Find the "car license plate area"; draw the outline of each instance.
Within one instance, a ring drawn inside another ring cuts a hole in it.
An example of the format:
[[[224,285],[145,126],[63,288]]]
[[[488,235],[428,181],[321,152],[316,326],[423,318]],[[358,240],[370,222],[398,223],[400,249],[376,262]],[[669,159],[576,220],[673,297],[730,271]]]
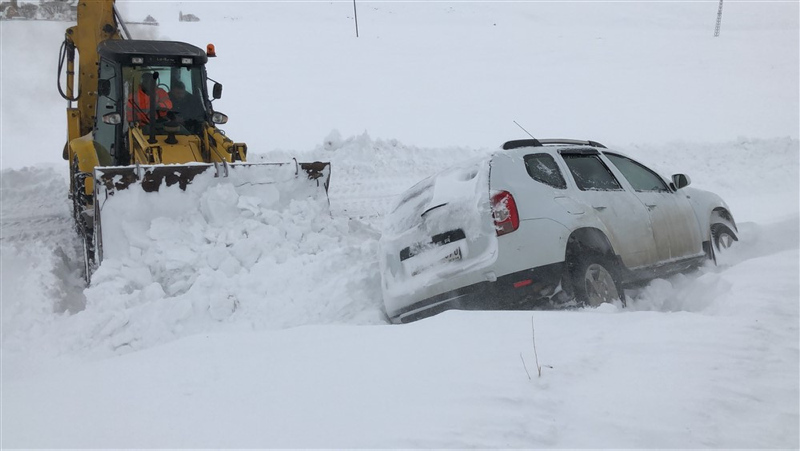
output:
[[[454,247],[442,248],[438,248],[431,252],[419,255],[414,259],[405,261],[404,264],[412,276],[416,276],[433,268],[462,260],[464,256],[464,251],[459,244]]]
[[[445,262],[460,261],[462,258],[461,248],[457,247],[454,251],[442,258],[442,261]]]
[[[456,229],[450,231],[432,236],[430,241],[426,243],[423,242],[412,245],[401,250],[399,256],[401,262],[409,259],[419,254],[424,253],[437,246],[446,246],[454,242],[466,239],[465,232],[461,229]]]

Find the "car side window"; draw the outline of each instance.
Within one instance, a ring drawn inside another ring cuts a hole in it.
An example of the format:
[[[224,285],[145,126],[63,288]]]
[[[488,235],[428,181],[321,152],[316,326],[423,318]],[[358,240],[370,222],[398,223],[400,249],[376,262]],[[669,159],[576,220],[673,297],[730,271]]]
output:
[[[566,183],[555,160],[551,155],[542,153],[543,154],[536,154],[526,155],[524,158],[526,169],[531,178],[536,181],[560,189],[566,189]]]
[[[563,157],[579,189],[583,191],[592,190],[611,191],[622,190],[621,186],[607,166],[603,163],[598,154],[562,154]]]
[[[657,174],[638,163],[628,158],[618,155],[606,153],[605,155],[617,168],[636,191],[640,192],[644,191],[653,192],[669,192],[667,185]]]

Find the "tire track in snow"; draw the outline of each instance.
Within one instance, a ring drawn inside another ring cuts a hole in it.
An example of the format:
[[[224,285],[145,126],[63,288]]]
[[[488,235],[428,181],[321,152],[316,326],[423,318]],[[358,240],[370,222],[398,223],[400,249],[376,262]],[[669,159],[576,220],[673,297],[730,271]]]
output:
[[[0,295],[2,306],[2,334],[4,351],[25,348],[50,330],[63,314],[72,314],[84,310],[85,300],[83,295],[82,266],[79,259],[80,242],[74,230],[67,193],[67,185],[59,174],[51,168],[25,168],[20,170],[3,170],[0,188],[0,252],[2,256],[2,291]]]

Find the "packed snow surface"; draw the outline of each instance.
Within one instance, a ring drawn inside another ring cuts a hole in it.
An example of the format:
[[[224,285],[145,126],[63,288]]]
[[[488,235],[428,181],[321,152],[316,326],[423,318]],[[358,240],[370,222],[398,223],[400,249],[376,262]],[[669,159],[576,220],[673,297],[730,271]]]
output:
[[[713,38],[716,2],[558,3],[358,2],[360,38],[353,36],[352,3],[173,3],[121,2],[122,12],[133,20],[152,14],[162,26],[133,28],[140,37],[216,44],[219,56],[208,71],[227,88],[214,107],[231,115],[227,135],[248,143],[252,162],[331,161],[330,202],[307,194],[314,189],[277,170],[272,184],[222,183],[201,178],[188,190],[124,191],[103,208],[106,257],[87,288],[82,284],[80,246],[71,221],[66,164],[59,159],[64,142],[64,105],[54,89],[56,56],[66,23],[9,21],[0,22],[0,86],[2,389],[0,447],[134,448],[139,447],[387,447],[800,448],[800,228],[798,112],[798,3],[726,2],[720,38]],[[515,119],[538,137],[593,139],[626,153],[665,174],[689,173],[693,186],[718,193],[728,202],[739,226],[739,242],[719,263],[628,291],[628,307],[526,312],[448,312],[410,325],[389,326],[382,303],[377,249],[384,219],[403,191],[440,170],[483,158],[506,140],[525,137]],[[201,23],[177,23],[178,11],[199,15]]]

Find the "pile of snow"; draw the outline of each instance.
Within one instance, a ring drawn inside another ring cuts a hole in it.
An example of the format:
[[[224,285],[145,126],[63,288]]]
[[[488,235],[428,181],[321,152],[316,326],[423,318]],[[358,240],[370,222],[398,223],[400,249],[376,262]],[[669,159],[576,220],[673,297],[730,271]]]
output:
[[[295,164],[289,164],[282,167],[264,166],[231,169],[228,178],[216,178],[209,172],[197,176],[184,192],[175,185],[151,194],[135,188],[115,193],[102,210],[104,260],[87,291],[87,310],[112,313],[126,312],[117,330],[105,330],[112,338],[112,346],[147,347],[170,338],[213,328],[215,324],[242,321],[256,328],[293,326],[301,324],[345,321],[355,324],[382,322],[379,298],[375,296],[376,274],[369,268],[375,264],[373,234],[347,219],[331,217],[324,190],[303,176],[295,177]]]
[[[294,164],[276,169],[271,166],[231,169],[229,178],[215,178],[210,170],[196,177],[184,192],[174,185],[149,194],[134,185],[105,199],[101,212],[104,259],[85,292],[85,310],[64,322],[55,334],[44,333],[58,348],[116,351],[145,348],[191,334],[224,328],[233,324],[247,328],[282,328],[311,323],[346,322],[356,324],[384,323],[376,272],[375,232],[345,217],[331,217],[323,189],[304,177],[296,177]],[[267,182],[266,171],[275,177]],[[49,293],[42,300],[54,297]]]

